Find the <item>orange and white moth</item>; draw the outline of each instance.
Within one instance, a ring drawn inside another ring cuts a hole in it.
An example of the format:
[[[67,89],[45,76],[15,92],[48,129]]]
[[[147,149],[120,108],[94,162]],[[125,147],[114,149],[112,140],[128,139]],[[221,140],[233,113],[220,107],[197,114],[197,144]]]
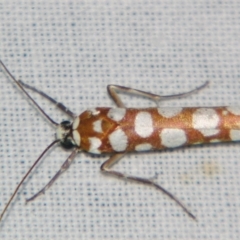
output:
[[[42,157],[53,145],[59,143],[65,148],[73,148],[72,152],[60,169],[45,187],[26,201],[31,201],[45,192],[64,171],[66,171],[77,154],[82,151],[89,152],[95,154],[107,153],[111,154],[109,159],[104,162],[101,166],[102,171],[115,176],[152,186],[163,192],[178,204],[192,219],[196,220],[195,216],[173,195],[151,179],[128,175],[111,169],[114,164],[127,153],[134,151],[139,152],[143,151],[160,150],[167,148],[181,147],[196,144],[221,142],[240,141],[240,107],[200,107],[182,108],[180,107],[168,108],[159,107],[138,109],[134,108],[126,108],[116,91],[138,95],[152,99],[158,104],[162,100],[173,98],[186,96],[195,92],[206,86],[208,82],[192,91],[186,93],[168,96],[161,96],[146,92],[134,89],[116,85],[109,85],[107,88],[110,96],[116,104],[118,108],[112,108],[98,107],[84,111],[79,116],[73,113],[61,103],[59,103],[44,93],[22,82],[15,79],[3,63],[4,62],[0,61],[2,68],[38,109],[52,124],[56,126],[56,140],[51,143],[43,152],[24,176],[18,185],[7,203],[0,216],[0,221],[18,190],[26,178]],[[72,119],[72,122],[68,121],[64,121],[59,124],[53,121],[39,106],[26,91],[26,88],[33,90],[44,97],[57,106]]]

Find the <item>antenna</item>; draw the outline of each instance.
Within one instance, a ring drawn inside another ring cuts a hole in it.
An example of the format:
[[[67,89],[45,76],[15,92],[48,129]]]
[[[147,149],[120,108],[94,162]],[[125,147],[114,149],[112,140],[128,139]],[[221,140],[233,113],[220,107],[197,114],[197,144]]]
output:
[[[37,103],[28,93],[23,87],[19,81],[17,81],[7,68],[1,60],[0,59],[0,63],[3,68],[8,75],[15,83],[20,89],[27,97],[38,110],[54,125],[57,126],[60,124],[57,123],[48,116],[44,111]]]

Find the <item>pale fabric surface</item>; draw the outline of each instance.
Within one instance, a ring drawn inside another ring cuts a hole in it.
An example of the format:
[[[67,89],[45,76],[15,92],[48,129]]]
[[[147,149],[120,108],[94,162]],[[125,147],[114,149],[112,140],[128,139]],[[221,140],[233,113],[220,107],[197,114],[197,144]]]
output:
[[[183,99],[161,103],[165,106],[198,106],[237,105],[240,101],[240,1],[234,1],[44,1],[8,1],[0,2],[0,58],[15,76],[40,89],[69,106],[74,112],[79,113],[87,108],[97,106],[115,106],[106,93],[106,84],[119,84],[165,95],[187,91],[209,80],[210,86],[196,95]],[[153,177],[158,174],[157,181],[184,202],[197,217],[197,223],[188,218],[179,207],[161,193],[151,188],[105,176],[100,173],[99,167],[108,156],[94,157],[87,154],[79,154],[70,168],[45,195],[25,206],[25,199],[40,190],[60,166],[70,153],[58,147],[47,156],[27,181],[0,224],[0,239],[176,239],[240,239],[240,153],[238,144],[217,145],[179,149],[172,151],[159,152],[126,156],[114,169],[144,177]],[[23,175],[43,150],[54,138],[54,130],[32,107],[18,90],[4,74],[0,73],[1,86],[0,91],[0,204],[1,210]],[[33,94],[35,98],[53,119],[60,121],[67,118],[45,100]],[[127,106],[154,106],[145,99],[124,97]]]

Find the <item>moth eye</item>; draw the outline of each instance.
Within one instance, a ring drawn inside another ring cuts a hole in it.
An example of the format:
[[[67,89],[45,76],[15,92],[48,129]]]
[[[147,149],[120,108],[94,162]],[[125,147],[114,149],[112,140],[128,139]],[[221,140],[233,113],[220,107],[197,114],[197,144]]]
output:
[[[62,147],[66,149],[70,149],[74,147],[75,145],[73,143],[71,138],[65,138],[67,139],[63,139],[65,140],[61,142]]]

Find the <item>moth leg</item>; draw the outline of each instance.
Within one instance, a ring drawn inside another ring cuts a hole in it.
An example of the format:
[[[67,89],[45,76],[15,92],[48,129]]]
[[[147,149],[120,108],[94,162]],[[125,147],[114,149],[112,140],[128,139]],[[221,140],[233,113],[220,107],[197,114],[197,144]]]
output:
[[[118,107],[120,107],[124,108],[125,106],[121,100],[117,92],[117,91],[130,94],[137,95],[148,98],[154,101],[158,106],[158,102],[160,101],[173,99],[177,98],[186,97],[197,92],[198,91],[206,87],[209,83],[207,80],[205,83],[198,87],[194,89],[184,93],[179,93],[179,94],[163,96],[135,89],[122,86],[118,85],[108,85],[107,88],[109,94]]]
[[[16,81],[22,86],[25,88],[29,89],[37,93],[43,97],[47,99],[54,104],[58,108],[66,114],[73,118],[77,117],[76,116],[73,112],[68,109],[65,105],[60,102],[58,102],[54,99],[42,91],[37,89],[34,87],[27,84],[20,80]]]
[[[144,184],[155,187],[156,188],[161,191],[178,204],[189,217],[196,221],[196,218],[174,195],[159,185],[154,182],[153,180],[145,178],[124,174],[120,172],[116,171],[110,169],[111,167],[112,166],[123,157],[125,153],[117,153],[112,156],[102,164],[100,170],[106,173],[120,178],[129,180]]]
[[[37,193],[32,196],[31,198],[27,199],[26,198],[26,202],[28,202],[32,201],[38,197],[39,196],[45,193],[45,191],[51,187],[52,185],[57,179],[61,174],[67,170],[77,154],[78,154],[79,150],[80,149],[76,148],[74,150],[62,165],[60,169],[59,170],[49,182],[49,183],[46,184],[44,188]]]
[[[44,150],[33,164],[26,173],[16,187],[13,193],[9,199],[6,205],[0,215],[0,222],[12,201],[16,195],[19,189],[22,185],[25,180],[29,175],[31,172],[36,166],[42,158],[55,144],[59,142],[59,140],[55,140]]]

